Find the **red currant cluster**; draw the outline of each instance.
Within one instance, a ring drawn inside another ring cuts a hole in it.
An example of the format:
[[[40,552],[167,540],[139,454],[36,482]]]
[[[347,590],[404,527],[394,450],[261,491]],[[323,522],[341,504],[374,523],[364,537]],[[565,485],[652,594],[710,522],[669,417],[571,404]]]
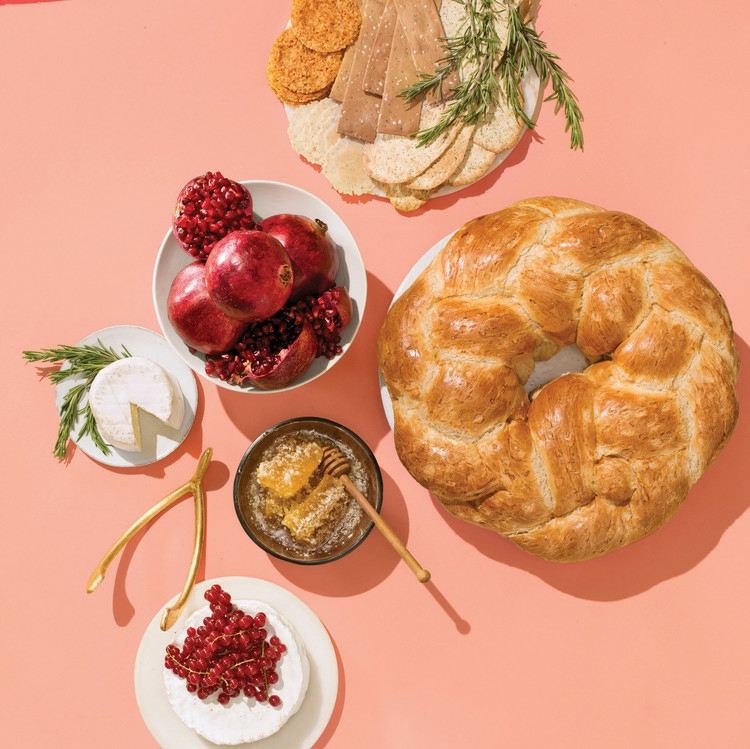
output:
[[[278,682],[277,664],[287,647],[274,635],[267,640],[266,616],[262,611],[252,617],[231,604],[231,595],[215,584],[203,594],[210,605],[211,616],[204,618],[203,625],[196,628],[189,627],[181,650],[175,645],[169,645],[166,650],[165,667],[186,681],[186,690],[204,699],[218,691],[218,702],[225,704],[242,694],[278,708],[282,703],[278,695],[268,695],[269,688]]]

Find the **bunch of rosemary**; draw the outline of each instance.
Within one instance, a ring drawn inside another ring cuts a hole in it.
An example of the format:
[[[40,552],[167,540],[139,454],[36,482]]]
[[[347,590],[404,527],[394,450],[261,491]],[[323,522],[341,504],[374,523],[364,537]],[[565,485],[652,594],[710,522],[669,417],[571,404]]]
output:
[[[529,3],[522,3],[520,7],[510,0],[455,0],[465,6],[467,19],[461,35],[444,39],[445,54],[433,73],[420,73],[417,81],[399,94],[410,102],[434,90],[445,105],[443,115],[436,125],[419,131],[416,136],[420,146],[429,144],[458,122],[468,125],[479,124],[493,112],[502,94],[518,119],[532,130],[536,124],[525,112],[521,86],[527,70],[534,70],[543,86],[549,81],[553,91],[545,101],[555,101],[555,113],[564,110],[566,132],[570,133],[571,149],[583,149],[582,114],[577,99],[570,86],[571,80],[560,64],[558,56],[549,50],[527,18]],[[446,96],[443,89],[445,82],[453,72],[472,71]],[[507,14],[508,37],[505,49],[497,30],[502,14]]]
[[[53,384],[58,384],[71,377],[81,377],[81,381],[70,388],[64,397],[61,405],[59,429],[52,454],[59,460],[64,460],[67,452],[67,443],[80,415],[84,418],[77,435],[78,441],[86,435],[90,436],[94,444],[106,455],[110,452],[109,447],[101,437],[89,404],[82,407],[82,402],[93,380],[100,370],[118,359],[132,356],[124,345],[119,355],[113,348],[104,346],[100,340],[94,345],[73,346],[63,345],[54,348],[35,351],[22,351],[23,357],[28,362],[66,365],[50,373],[49,378]]]

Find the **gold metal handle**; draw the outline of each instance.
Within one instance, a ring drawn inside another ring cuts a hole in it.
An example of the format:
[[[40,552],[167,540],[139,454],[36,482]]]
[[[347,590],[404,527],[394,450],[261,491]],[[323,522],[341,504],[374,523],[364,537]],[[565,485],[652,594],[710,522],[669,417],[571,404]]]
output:
[[[200,457],[196,470],[190,480],[166,496],[147,511],[126,530],[97,565],[87,581],[86,588],[87,593],[93,592],[103,580],[109,565],[131,539],[145,526],[179,500],[189,494],[194,495],[195,529],[193,553],[185,584],[181,593],[174,605],[166,609],[161,620],[161,629],[165,630],[174,625],[180,616],[194,585],[203,550],[205,535],[206,502],[202,482],[211,460],[213,452],[211,448],[207,448]]]
[[[173,626],[179,618],[193,588],[197,574],[203,549],[205,532],[205,496],[202,486],[198,483],[195,487],[194,497],[195,519],[195,532],[193,553],[187,577],[182,591],[174,605],[165,609],[160,625],[161,630],[165,631]]]
[[[131,539],[145,526],[176,502],[184,497],[192,491],[192,483],[188,482],[169,494],[147,511],[127,529],[104,556],[87,581],[86,588],[87,593],[93,592],[103,580],[109,565]]]

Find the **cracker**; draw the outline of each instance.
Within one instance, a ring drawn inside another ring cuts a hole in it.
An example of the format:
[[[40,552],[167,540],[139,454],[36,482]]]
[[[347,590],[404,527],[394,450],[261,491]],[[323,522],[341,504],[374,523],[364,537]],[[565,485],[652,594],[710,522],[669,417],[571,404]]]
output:
[[[450,177],[449,184],[455,186],[463,186],[471,184],[482,178],[492,167],[499,155],[480,146],[475,142],[473,142],[467,152],[463,161],[454,174]]]
[[[340,103],[343,101],[346,92],[347,84],[351,71],[357,49],[357,44],[348,47],[344,54],[338,74],[329,94],[332,99]]]
[[[412,190],[402,185],[396,185],[384,184],[381,185],[394,208],[399,211],[404,212],[412,212],[417,210],[423,206],[431,197],[433,191],[426,191]]]
[[[407,39],[398,18],[395,25],[391,48],[385,76],[383,96],[378,123],[378,133],[393,135],[408,136],[412,135],[419,129],[422,106],[421,100],[409,102],[399,94],[419,77],[410,53]]]
[[[342,111],[338,129],[340,134],[366,142],[373,142],[376,137],[381,98],[365,92],[363,83],[367,65],[379,22],[386,5],[386,0],[366,0],[364,8],[364,17],[360,35],[355,46],[355,52],[342,105]]]
[[[291,17],[292,25],[303,44],[310,49],[323,53],[328,53],[342,50],[354,43],[359,35],[362,18],[358,3],[354,0],[294,0]]]
[[[364,168],[363,153],[364,145],[359,141],[342,136],[335,145],[328,151],[323,166],[322,173],[339,193],[346,195],[362,195],[371,193],[377,188]]]
[[[364,88],[366,92],[380,96],[384,95],[385,80],[393,43],[395,30],[398,23],[398,14],[393,0],[387,0],[373,43],[364,78]]]
[[[435,161],[428,169],[406,185],[410,190],[432,190],[437,188],[448,180],[462,162],[471,144],[474,126],[464,126],[459,133],[453,143],[440,158]]]
[[[290,90],[279,81],[272,70],[267,69],[267,78],[269,85],[276,95],[282,102],[293,105],[301,105],[325,98],[328,89],[326,89],[308,94],[301,94]]]
[[[306,95],[329,89],[337,75],[341,64],[342,54],[337,52],[323,54],[307,48],[296,35],[294,29],[286,29],[276,40],[272,47],[268,63],[269,77],[273,76],[283,87],[299,94]]]
[[[503,96],[501,96],[497,106],[490,114],[487,120],[477,126],[474,136],[474,141],[483,148],[498,153],[508,150],[517,144],[523,132],[524,126],[518,119]]]
[[[306,105],[293,107],[289,111],[289,124],[288,133],[291,144],[295,151],[311,163],[319,165],[323,164],[329,152],[340,139],[336,131],[341,105],[328,98],[323,99]]]
[[[374,143],[366,145],[364,155],[367,169],[374,180],[389,184],[401,184],[409,182],[427,170],[452,144],[462,126],[461,123],[455,123],[430,144],[419,146],[416,138],[388,135],[378,135]],[[424,104],[419,128],[429,128],[438,122],[444,110],[443,106],[434,107]]]

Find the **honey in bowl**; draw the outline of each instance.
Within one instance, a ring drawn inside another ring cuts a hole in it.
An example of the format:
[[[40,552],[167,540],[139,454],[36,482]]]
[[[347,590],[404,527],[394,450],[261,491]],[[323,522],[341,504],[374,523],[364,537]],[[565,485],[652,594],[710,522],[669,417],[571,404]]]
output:
[[[335,447],[349,462],[349,478],[378,510],[382,501],[382,480],[374,456],[363,442],[345,427],[324,419],[306,418],[283,422],[264,433],[248,450],[239,468],[235,482],[235,505],[240,522],[253,540],[273,555],[291,561],[307,564],[327,562],[342,556],[359,544],[370,531],[372,524],[355,500],[348,493],[340,480],[324,473],[321,465],[325,448]]]

